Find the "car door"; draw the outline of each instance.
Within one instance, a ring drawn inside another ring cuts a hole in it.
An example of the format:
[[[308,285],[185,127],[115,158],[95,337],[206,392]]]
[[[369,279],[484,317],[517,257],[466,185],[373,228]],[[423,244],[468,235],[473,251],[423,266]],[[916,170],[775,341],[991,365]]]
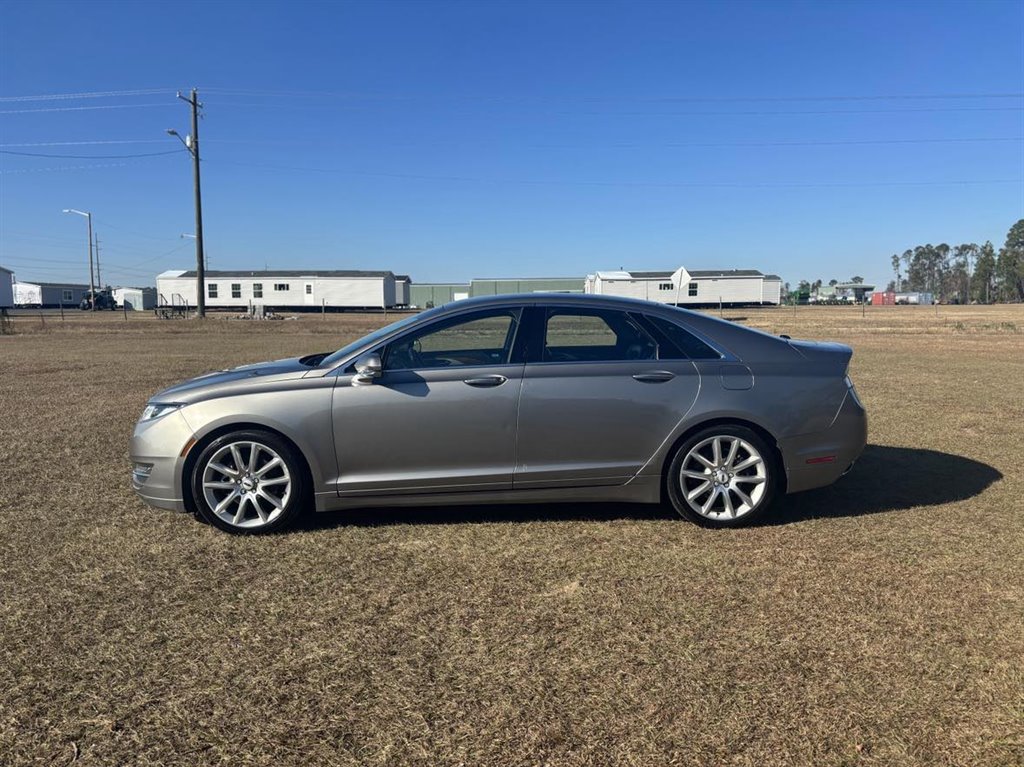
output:
[[[514,464],[516,415],[524,365],[521,356],[515,361],[521,307],[471,311],[442,319],[399,337],[380,349],[383,365],[382,375],[369,385],[353,385],[353,368],[339,378],[332,405],[339,495],[376,495],[510,489]]]
[[[609,485],[623,484],[639,472],[692,406],[699,390],[700,376],[694,364],[643,318],[623,311],[576,306],[533,308],[530,319],[533,341],[524,374],[520,405],[517,458],[513,483],[516,489],[545,487]]]

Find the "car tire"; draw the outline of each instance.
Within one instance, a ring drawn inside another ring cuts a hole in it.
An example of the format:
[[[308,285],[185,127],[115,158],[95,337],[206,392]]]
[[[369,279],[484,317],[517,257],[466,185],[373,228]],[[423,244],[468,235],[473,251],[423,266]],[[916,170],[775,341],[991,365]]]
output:
[[[259,534],[280,531],[293,524],[307,506],[309,488],[303,459],[291,445],[274,433],[261,430],[243,430],[219,436],[204,447],[192,469],[191,488],[197,514],[205,521],[227,532],[237,534]]]
[[[762,518],[773,502],[778,488],[781,468],[774,452],[760,435],[747,427],[736,424],[723,424],[702,429],[688,437],[675,452],[666,474],[667,495],[675,511],[685,518],[704,527],[727,528],[744,526]]]

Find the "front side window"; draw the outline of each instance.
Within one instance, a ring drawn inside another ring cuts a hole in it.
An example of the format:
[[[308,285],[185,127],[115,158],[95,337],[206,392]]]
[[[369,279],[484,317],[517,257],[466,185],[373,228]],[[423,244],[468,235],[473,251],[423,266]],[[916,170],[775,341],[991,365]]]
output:
[[[239,299],[241,298],[241,284],[237,283],[232,283],[231,288],[232,298]]]
[[[385,370],[420,369],[507,364],[510,359],[517,325],[518,312],[514,310],[501,310],[454,318],[439,322],[397,340],[387,347],[384,357]]]
[[[262,283],[253,283],[253,298],[263,298],[263,287]]]
[[[218,298],[218,285],[215,283],[207,283],[208,298]]]
[[[690,282],[688,285],[688,297],[697,297],[698,293],[698,282]]]
[[[601,362],[657,359],[657,343],[633,319],[623,312],[587,309],[554,309],[549,312],[546,324],[542,359],[546,362]]]

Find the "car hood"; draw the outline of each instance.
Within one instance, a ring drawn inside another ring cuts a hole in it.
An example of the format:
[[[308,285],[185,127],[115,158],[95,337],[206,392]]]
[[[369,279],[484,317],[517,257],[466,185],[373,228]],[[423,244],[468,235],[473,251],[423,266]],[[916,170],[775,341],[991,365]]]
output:
[[[272,380],[288,380],[302,377],[311,370],[309,364],[302,362],[304,358],[289,358],[240,366],[235,368],[204,374],[169,387],[155,395],[151,400],[165,402],[189,402],[203,399],[212,394],[231,388],[244,387],[247,382],[257,383]]]

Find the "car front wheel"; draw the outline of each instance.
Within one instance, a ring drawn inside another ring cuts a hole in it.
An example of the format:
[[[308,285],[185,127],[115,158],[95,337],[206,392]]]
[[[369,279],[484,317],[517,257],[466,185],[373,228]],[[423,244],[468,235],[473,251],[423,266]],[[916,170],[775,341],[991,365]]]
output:
[[[671,462],[667,477],[668,496],[675,510],[685,518],[707,527],[735,527],[750,523],[762,515],[772,503],[778,485],[777,466],[774,454],[759,435],[747,427],[727,424],[704,429],[693,435],[682,444]]]
[[[305,480],[301,460],[284,440],[269,432],[254,430],[222,435],[205,447],[195,464],[192,475],[193,496],[198,512],[203,519],[223,530],[233,533],[263,533],[279,530],[291,524],[302,511],[306,494]]]

